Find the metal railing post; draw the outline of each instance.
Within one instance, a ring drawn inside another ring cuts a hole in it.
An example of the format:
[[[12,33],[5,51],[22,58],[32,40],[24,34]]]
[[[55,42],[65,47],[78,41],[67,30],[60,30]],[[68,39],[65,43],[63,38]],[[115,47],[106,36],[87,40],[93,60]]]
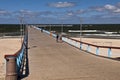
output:
[[[99,47],[96,47],[96,55],[99,55]]]
[[[17,80],[17,74],[16,61],[16,57],[14,56],[7,56],[9,57],[5,57],[6,61],[6,75],[5,80]]]
[[[109,56],[110,58],[112,53],[111,48],[108,48],[108,58]]]
[[[87,51],[90,52],[90,45],[87,45]]]

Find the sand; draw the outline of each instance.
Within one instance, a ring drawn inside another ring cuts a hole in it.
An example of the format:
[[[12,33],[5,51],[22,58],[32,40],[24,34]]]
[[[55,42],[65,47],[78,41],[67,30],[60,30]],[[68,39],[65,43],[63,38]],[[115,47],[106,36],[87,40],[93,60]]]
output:
[[[17,52],[21,47],[21,42],[22,44],[21,38],[0,38],[0,80],[4,80],[5,74],[6,64],[5,66],[6,60],[5,62],[4,55],[7,54],[13,54]]]
[[[84,43],[85,42],[97,45],[102,46],[109,46],[116,47],[120,47],[120,39],[104,39],[90,38],[83,38],[81,39]],[[114,58],[120,57],[120,50],[118,49],[112,49],[111,57]],[[99,55],[106,56],[107,58],[108,54],[108,49],[106,48],[100,48],[98,56]],[[91,47],[90,49],[92,53],[96,53],[96,48],[95,47]],[[86,50],[86,47],[88,46],[84,45],[83,49]],[[80,40],[80,38],[74,38],[72,39]]]

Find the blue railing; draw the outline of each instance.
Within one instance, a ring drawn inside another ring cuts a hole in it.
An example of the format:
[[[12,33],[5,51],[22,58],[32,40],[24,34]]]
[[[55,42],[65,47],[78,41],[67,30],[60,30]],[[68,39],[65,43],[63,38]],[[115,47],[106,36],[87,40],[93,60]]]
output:
[[[49,34],[50,36],[50,34],[54,37],[56,37],[56,34],[53,33],[43,29],[43,32]],[[42,29],[43,28],[39,28],[34,26],[34,28],[41,31]]]
[[[16,57],[17,62],[16,60],[17,66],[17,72],[20,76],[22,74],[24,65],[23,66],[25,57],[27,51],[28,37],[28,35],[25,35],[23,43],[21,49],[18,53]]]

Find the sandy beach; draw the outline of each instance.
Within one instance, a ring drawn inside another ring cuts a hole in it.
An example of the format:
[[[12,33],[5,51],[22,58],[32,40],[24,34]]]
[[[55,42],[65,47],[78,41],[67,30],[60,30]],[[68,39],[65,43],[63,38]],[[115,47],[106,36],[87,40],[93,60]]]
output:
[[[13,54],[17,52],[21,47],[21,42],[22,44],[21,39],[22,38],[0,38],[0,80],[4,80],[5,74],[6,65],[5,64],[6,60],[5,62],[4,55],[7,54]]]
[[[82,38],[81,40],[84,42],[90,43],[95,45],[104,46],[109,46],[116,47],[120,47],[120,39],[104,39],[90,38]],[[114,58],[120,57],[120,50],[118,49],[112,49],[112,52],[111,57]],[[101,48],[99,54],[100,55],[104,56],[108,56],[108,49],[106,48]],[[91,47],[91,49],[90,49],[92,53],[95,53],[96,52],[96,48],[95,47]],[[84,45],[83,49],[86,50],[86,47],[88,46]],[[80,38],[74,38],[72,39],[80,40]]]

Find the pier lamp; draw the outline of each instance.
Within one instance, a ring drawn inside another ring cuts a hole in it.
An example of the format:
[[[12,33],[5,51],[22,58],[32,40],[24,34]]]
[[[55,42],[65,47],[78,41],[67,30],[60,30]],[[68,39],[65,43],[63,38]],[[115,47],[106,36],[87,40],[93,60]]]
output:
[[[80,18],[80,41],[82,41],[82,18]]]
[[[61,33],[63,33],[63,21],[61,21]]]
[[[51,33],[51,28],[52,24],[49,24],[49,30]]]
[[[21,41],[22,43],[22,39],[23,31],[23,17],[20,17],[20,29]]]

